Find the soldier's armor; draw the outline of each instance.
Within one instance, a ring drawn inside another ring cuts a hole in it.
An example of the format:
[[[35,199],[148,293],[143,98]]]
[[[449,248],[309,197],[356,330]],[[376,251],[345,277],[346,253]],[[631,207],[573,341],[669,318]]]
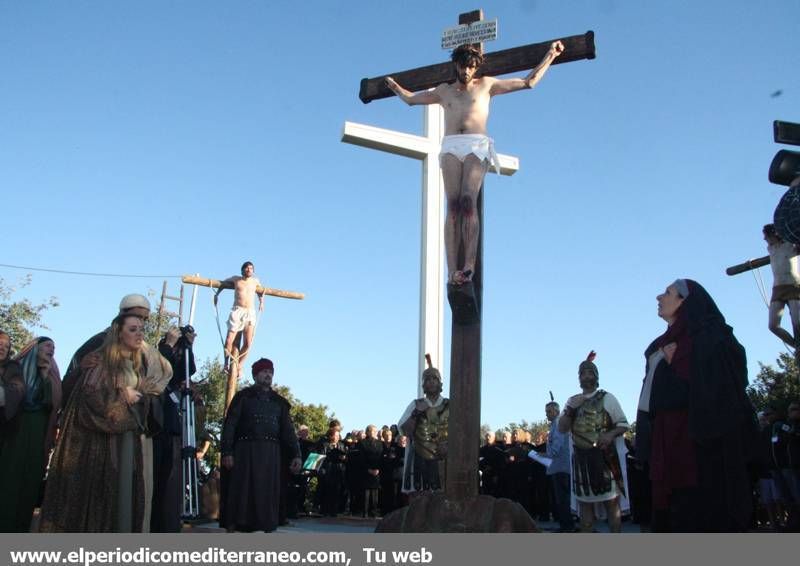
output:
[[[599,440],[601,433],[611,430],[614,426],[608,413],[604,408],[603,400],[605,396],[606,392],[600,389],[592,398],[584,402],[577,410],[573,420],[572,431],[574,445],[579,448],[591,448],[595,446]]]
[[[449,405],[448,399],[444,399],[438,407],[428,407],[423,414],[418,416],[414,436],[414,451],[425,460],[431,460],[441,458],[445,454],[448,435]]]
[[[574,491],[577,497],[587,497],[611,492],[615,482],[620,493],[625,493],[618,455],[613,443],[604,449],[597,447],[601,433],[612,430],[615,426],[604,406],[605,391],[599,390],[593,397],[586,401],[577,409],[573,420],[572,433],[573,446],[572,465],[572,478]]]

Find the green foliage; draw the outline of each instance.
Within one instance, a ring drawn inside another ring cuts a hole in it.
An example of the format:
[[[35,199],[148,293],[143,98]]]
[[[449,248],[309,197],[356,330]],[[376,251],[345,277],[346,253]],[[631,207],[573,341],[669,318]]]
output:
[[[211,447],[206,454],[205,459],[209,465],[218,465],[219,444],[224,419],[225,405],[225,394],[228,376],[224,369],[222,362],[218,359],[206,359],[200,366],[195,378],[196,387],[204,401],[206,409],[206,429],[214,440]],[[324,405],[306,404],[295,397],[288,386],[274,384],[273,388],[276,392],[288,400],[292,406],[290,415],[295,426],[306,424],[310,431],[310,438],[314,439],[324,435],[327,430],[328,422],[334,417],[334,413],[328,413],[328,407]],[[240,379],[239,389],[251,385],[253,380]]]
[[[167,313],[158,314],[157,310],[153,310],[145,323],[145,341],[150,344],[157,345],[161,339],[166,333],[169,328],[176,325],[177,319],[173,316]]]
[[[201,365],[195,377],[198,381],[196,387],[203,399],[206,409],[206,429],[214,440],[204,458],[209,465],[218,465],[219,443],[224,415],[225,392],[227,381],[227,374],[224,370],[222,363],[217,359],[206,359]]]
[[[43,303],[35,305],[28,298],[16,301],[11,301],[12,295],[20,289],[29,285],[32,279],[30,274],[23,278],[14,286],[7,284],[4,279],[0,278],[0,328],[10,335],[12,351],[17,351],[28,342],[35,337],[33,328],[49,329],[42,322],[42,316],[48,309],[60,306],[56,297],[51,297]]]
[[[781,411],[785,411],[790,401],[800,399],[800,375],[797,364],[793,356],[787,353],[781,353],[776,361],[777,369],[759,362],[760,370],[746,390],[757,411],[761,411],[770,404]]]
[[[288,400],[292,406],[290,414],[295,427],[304,424],[309,427],[309,438],[316,439],[324,435],[327,431],[329,422],[335,417],[335,413],[328,413],[328,406],[320,404],[306,404],[295,398],[288,386],[275,384],[273,389]]]

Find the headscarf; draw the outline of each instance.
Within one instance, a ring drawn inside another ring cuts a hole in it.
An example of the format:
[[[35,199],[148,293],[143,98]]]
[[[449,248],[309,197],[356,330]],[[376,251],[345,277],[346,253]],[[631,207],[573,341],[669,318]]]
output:
[[[682,304],[677,309],[674,321],[663,334],[654,341],[648,349],[649,352],[672,343],[676,343],[676,349],[672,359],[671,365],[677,376],[686,381],[690,380],[690,373],[692,346],[692,342],[689,329],[690,312],[702,311],[701,305],[710,303],[718,315],[722,318],[714,302],[702,286],[690,279],[679,279],[673,284],[684,299]]]
[[[26,386],[25,399],[22,404],[25,408],[37,408],[46,402],[51,405],[49,417],[43,445],[44,453],[44,462],[48,461],[50,450],[54,444],[57,426],[57,422],[62,400],[61,377],[55,358],[51,362],[48,373],[39,380],[37,362],[39,345],[44,342],[53,340],[47,337],[41,337],[28,343],[20,352],[15,359],[19,362],[22,368],[24,381]],[[36,400],[37,391],[32,391],[28,386],[29,379],[38,381],[38,387],[41,388],[45,379],[49,381],[49,386],[46,390],[50,394],[45,398]]]
[[[752,408],[746,398],[745,390],[747,383],[746,355],[743,347],[739,344],[711,296],[698,282],[688,279],[683,279],[688,289],[688,294],[678,309],[675,320],[665,333],[654,341],[648,349],[648,353],[673,342],[677,345],[671,364],[673,371],[682,379],[690,382],[689,418],[690,433],[695,440],[719,437],[728,429],[740,425],[745,413],[749,413]],[[714,372],[707,371],[709,367],[716,368]]]
[[[54,342],[50,337],[42,336],[28,343],[15,358],[21,366],[25,390],[24,406],[29,409],[36,409],[43,405],[51,405],[56,406],[52,384],[56,381],[60,382],[60,374],[54,358],[52,361],[47,376],[39,376],[38,358],[39,346],[45,342]],[[60,404],[60,393],[58,401]],[[44,382],[49,379],[49,383]]]

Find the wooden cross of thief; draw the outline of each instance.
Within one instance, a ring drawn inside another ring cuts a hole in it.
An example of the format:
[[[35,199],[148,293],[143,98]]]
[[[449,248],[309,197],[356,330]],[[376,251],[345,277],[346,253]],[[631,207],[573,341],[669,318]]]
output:
[[[239,332],[236,338],[231,352],[225,352],[229,359],[225,406],[226,412],[237,390],[241,356],[247,353],[246,349],[253,346],[249,343],[246,348],[242,350],[242,332]],[[234,284],[227,280],[219,280],[190,275],[185,275],[181,277],[183,283],[219,289],[234,289]],[[268,295],[283,298],[302,300],[306,296],[302,293],[265,287],[258,285],[254,290],[257,295],[261,296]]]

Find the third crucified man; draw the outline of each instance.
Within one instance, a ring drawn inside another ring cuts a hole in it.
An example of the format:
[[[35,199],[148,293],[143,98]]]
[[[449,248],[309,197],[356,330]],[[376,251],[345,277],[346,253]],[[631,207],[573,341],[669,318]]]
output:
[[[251,346],[255,332],[256,314],[253,302],[253,295],[257,294],[259,301],[259,310],[263,312],[264,304],[264,292],[257,292],[258,287],[262,284],[254,274],[254,266],[252,262],[248,261],[241,266],[241,276],[233,276],[226,279],[222,283],[230,283],[234,290],[234,301],[228,321],[228,331],[225,343],[225,352],[226,360],[234,361],[239,373]],[[235,348],[234,341],[239,332],[243,332],[243,343],[240,352]],[[213,298],[215,306],[217,304],[218,296],[224,287],[220,286],[217,290]],[[235,364],[230,364],[232,368]]]
[[[484,177],[490,164],[499,171],[499,165],[492,141],[486,132],[491,97],[533,87],[540,80],[555,58],[565,51],[561,41],[554,41],[541,61],[525,78],[499,79],[490,76],[474,77],[483,60],[481,51],[470,45],[462,45],[454,50],[451,57],[456,69],[457,80],[453,83],[443,83],[431,90],[413,93],[403,88],[391,77],[386,78],[387,87],[409,105],[439,104],[444,108],[445,134],[442,143],[440,159],[447,201],[447,211],[444,236],[448,269],[448,282],[459,286],[471,280],[475,267],[480,227],[477,215],[477,200]],[[462,265],[456,264],[460,245],[464,245],[464,261]]]

